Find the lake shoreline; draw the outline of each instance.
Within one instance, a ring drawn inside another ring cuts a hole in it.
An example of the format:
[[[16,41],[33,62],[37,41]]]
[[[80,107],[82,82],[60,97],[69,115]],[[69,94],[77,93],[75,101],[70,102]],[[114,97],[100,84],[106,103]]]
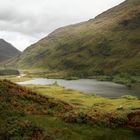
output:
[[[46,85],[57,84],[66,88],[67,89],[78,90],[86,94],[92,95],[103,96],[101,97],[115,98],[128,95],[135,96],[139,97],[139,96],[138,92],[133,91],[134,89],[133,90],[129,88],[125,87],[125,85],[115,83],[108,81],[100,81],[93,79],[83,79],[73,80],[57,79],[39,78],[33,78],[33,79],[22,82],[17,82],[18,84],[25,85]]]

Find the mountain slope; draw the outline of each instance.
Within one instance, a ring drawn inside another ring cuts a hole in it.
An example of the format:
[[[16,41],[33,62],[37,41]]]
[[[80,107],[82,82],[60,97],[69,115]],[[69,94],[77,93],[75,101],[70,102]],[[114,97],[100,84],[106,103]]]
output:
[[[127,0],[126,1],[115,7],[103,13],[95,18],[85,22],[57,29],[46,37],[34,44],[29,47],[16,59],[12,62],[18,62],[16,67],[23,68],[36,68],[47,69],[57,71],[65,71],[71,75],[75,75],[84,76],[105,74],[112,75],[120,73],[128,73],[132,75],[140,75],[140,0]]]
[[[2,62],[11,58],[11,57],[15,57],[16,55],[20,54],[20,51],[15,48],[9,43],[2,39],[0,39],[0,62]]]

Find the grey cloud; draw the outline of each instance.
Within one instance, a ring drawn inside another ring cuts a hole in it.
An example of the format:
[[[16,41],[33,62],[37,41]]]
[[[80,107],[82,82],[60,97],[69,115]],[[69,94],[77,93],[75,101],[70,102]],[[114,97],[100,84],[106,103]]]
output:
[[[101,0],[103,1],[95,0],[68,0],[70,1],[64,0],[3,0],[5,1],[0,1],[0,32],[5,32],[4,36],[8,39],[8,33],[12,34],[12,32],[15,37],[15,39],[17,39],[19,35],[20,37],[25,39],[22,45],[25,47],[21,47],[23,48],[28,47],[23,44],[29,44],[33,41],[37,40],[43,37],[48,34],[52,31],[59,27],[75,23],[93,18],[98,14],[111,7],[125,0]],[[16,46],[16,41],[12,37],[12,41],[10,38],[9,40],[15,44]],[[26,39],[28,43],[24,43],[26,42]],[[17,43],[18,46],[20,44],[18,43]],[[7,36],[6,34],[7,31]]]
[[[22,33],[30,35],[34,35],[42,33],[46,33],[47,34],[56,28],[59,28],[57,27],[65,25],[69,23],[72,23],[76,20],[70,16],[69,19],[63,19],[63,16],[59,16],[51,14],[50,15],[46,13],[38,15],[25,13],[21,13],[15,10],[15,11],[6,10],[8,11],[0,12],[0,29],[3,30],[13,31],[22,32]]]

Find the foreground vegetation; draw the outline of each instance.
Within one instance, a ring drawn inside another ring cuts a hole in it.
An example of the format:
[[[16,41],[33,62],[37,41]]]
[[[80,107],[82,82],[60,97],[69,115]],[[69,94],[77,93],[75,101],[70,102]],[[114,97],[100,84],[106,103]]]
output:
[[[110,99],[95,96],[91,96],[83,94],[83,93],[71,90],[67,90],[61,87],[56,84],[48,86],[37,86],[29,85],[30,90],[24,87],[17,85],[6,80],[1,80],[0,85],[0,139],[15,140],[53,140],[57,139],[64,140],[94,140],[92,139],[101,140],[101,139],[108,140],[112,140],[112,138],[117,140],[137,140],[140,138],[139,134],[140,128],[140,101],[135,97],[127,96],[117,99],[112,100]]]

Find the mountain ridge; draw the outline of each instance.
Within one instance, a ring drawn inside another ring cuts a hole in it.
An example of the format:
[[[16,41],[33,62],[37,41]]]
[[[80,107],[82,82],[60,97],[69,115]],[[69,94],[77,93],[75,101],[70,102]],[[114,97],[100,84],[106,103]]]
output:
[[[20,54],[20,51],[17,49],[12,45],[8,42],[3,39],[0,39],[0,62],[6,61],[7,60],[13,57],[15,57],[15,56]]]
[[[31,69],[38,68],[51,70],[58,71],[66,71],[72,75],[81,75],[85,77],[91,75],[100,74],[113,75],[119,73],[127,73],[133,75],[140,75],[140,61],[139,56],[140,50],[139,46],[140,26],[140,2],[137,0],[128,0],[110,9],[96,17],[87,21],[81,23],[59,28],[54,31],[47,36],[36,43],[27,48],[14,62],[18,61],[17,67],[22,68],[33,68]]]

